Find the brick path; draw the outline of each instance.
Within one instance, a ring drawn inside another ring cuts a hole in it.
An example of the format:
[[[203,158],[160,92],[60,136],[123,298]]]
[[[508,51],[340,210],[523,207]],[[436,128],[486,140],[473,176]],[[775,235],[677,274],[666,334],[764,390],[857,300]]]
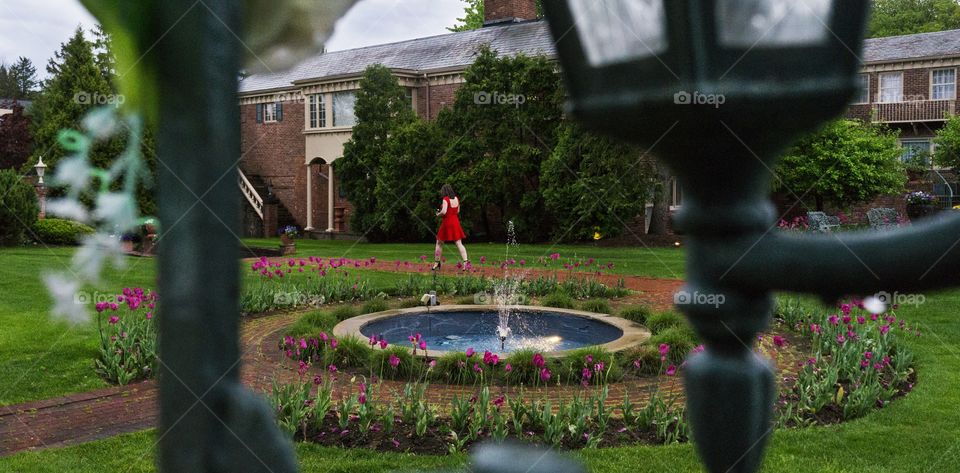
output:
[[[0,457],[20,451],[39,449],[81,443],[154,427],[158,412],[157,397],[158,393],[155,381],[147,381],[128,386],[113,387],[51,399],[0,407]],[[275,347],[284,329],[298,319],[301,313],[284,313],[246,320],[241,324],[241,342],[243,362],[241,373],[242,381],[254,390],[261,391],[268,389],[274,377],[289,381],[297,376],[290,363],[284,363]],[[681,395],[682,381],[678,378],[632,380],[610,386],[609,405],[618,404],[628,391],[633,402],[642,402],[659,381],[662,392]],[[555,402],[573,397],[582,392],[576,385],[525,390],[526,399],[541,397]],[[473,392],[473,387],[432,385],[427,394],[432,401],[445,404],[454,396]],[[667,285],[678,287],[680,281],[655,282],[656,293],[656,306],[667,305],[672,293],[660,289]],[[381,396],[392,397],[402,391],[403,382],[383,381],[381,389]],[[791,371],[801,354],[787,350],[780,363],[781,370]],[[346,375],[338,379],[337,396],[355,389]],[[627,286],[637,290],[645,290],[643,282],[656,280],[626,276]],[[492,389],[493,396],[503,392],[505,388],[496,387]]]

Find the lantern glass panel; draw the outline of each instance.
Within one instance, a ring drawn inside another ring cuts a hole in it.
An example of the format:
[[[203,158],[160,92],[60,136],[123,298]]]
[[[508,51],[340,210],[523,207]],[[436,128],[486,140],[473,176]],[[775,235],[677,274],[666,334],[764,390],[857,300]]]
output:
[[[663,52],[667,49],[666,24],[663,0],[568,0],[571,11],[587,58],[591,66],[598,67],[652,56]]]
[[[807,45],[821,43],[827,40],[829,32],[828,26],[833,0],[718,0],[716,17],[719,40],[723,46],[739,48],[790,46]]]

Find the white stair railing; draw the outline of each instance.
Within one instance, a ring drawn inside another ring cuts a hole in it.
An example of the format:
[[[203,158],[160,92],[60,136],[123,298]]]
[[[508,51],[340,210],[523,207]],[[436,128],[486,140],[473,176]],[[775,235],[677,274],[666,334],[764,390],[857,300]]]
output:
[[[263,220],[263,200],[254,187],[247,178],[242,171],[238,167],[238,184],[242,193],[259,217]]]

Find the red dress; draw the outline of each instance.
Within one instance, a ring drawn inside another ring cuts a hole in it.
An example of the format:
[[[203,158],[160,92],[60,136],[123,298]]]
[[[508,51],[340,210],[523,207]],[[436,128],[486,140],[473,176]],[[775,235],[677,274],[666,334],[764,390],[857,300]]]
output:
[[[445,242],[455,241],[464,239],[466,236],[461,226],[459,219],[459,206],[453,207],[448,197],[443,197],[447,207],[447,212],[443,215],[440,227],[437,234],[437,240]]]

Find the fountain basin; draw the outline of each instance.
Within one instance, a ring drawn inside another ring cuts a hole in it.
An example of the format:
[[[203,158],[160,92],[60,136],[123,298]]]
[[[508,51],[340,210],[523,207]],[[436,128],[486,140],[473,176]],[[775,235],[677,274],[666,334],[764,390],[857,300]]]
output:
[[[574,310],[544,307],[524,306],[512,306],[508,325],[512,331],[502,351],[497,331],[498,321],[498,305],[445,305],[428,308],[422,307],[392,310],[368,314],[343,321],[333,329],[337,337],[356,336],[363,339],[381,335],[392,345],[409,346],[408,336],[418,333],[425,339],[428,349],[427,356],[437,357],[449,352],[461,352],[470,347],[480,353],[488,351],[502,355],[521,349],[528,348],[550,356],[561,356],[574,349],[591,346],[600,346],[609,351],[615,352],[639,345],[651,336],[647,330],[625,319],[613,316]]]

